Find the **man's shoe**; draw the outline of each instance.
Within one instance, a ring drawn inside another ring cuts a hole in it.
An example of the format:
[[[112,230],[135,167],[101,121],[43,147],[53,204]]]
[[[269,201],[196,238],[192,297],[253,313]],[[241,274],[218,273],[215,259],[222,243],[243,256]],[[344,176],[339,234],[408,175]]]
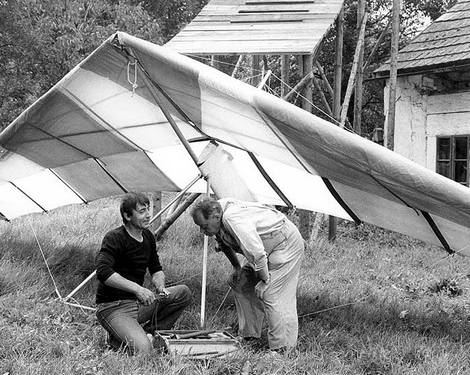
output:
[[[115,350],[119,350],[121,347],[122,342],[110,334],[108,333],[105,341],[106,345],[110,347],[111,349]]]
[[[235,339],[241,344],[248,344],[253,342],[257,340],[259,340],[259,338],[255,337],[249,337],[251,336],[245,337],[241,336],[237,336]]]

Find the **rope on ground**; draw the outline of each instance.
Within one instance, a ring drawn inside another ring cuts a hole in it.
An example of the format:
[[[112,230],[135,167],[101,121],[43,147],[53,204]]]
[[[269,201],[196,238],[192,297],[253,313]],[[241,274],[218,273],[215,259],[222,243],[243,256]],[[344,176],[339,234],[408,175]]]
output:
[[[180,284],[186,281],[193,279],[193,278],[201,276],[202,273],[199,273],[192,276],[182,279],[179,280],[175,282],[170,282],[172,283],[167,284],[167,287],[175,286]]]
[[[367,295],[362,298],[356,301],[340,305],[339,305],[324,309],[309,313],[297,316],[299,317],[297,318],[303,318],[309,316],[318,314],[336,309],[345,307],[353,305],[361,302],[371,296],[369,295]]]

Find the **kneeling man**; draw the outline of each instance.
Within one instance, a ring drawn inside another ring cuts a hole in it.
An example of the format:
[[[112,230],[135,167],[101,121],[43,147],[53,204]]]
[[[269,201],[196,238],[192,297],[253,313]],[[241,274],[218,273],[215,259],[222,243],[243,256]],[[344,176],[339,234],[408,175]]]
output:
[[[152,343],[146,333],[154,333],[155,329],[171,329],[185,307],[189,305],[192,299],[191,292],[187,286],[181,285],[165,288],[165,278],[156,249],[156,244],[154,236],[148,228],[150,220],[149,200],[143,193],[128,193],[123,198],[120,205],[120,212],[124,224],[108,232],[103,239],[101,248],[96,259],[97,276],[99,283],[96,296],[97,310],[96,314],[99,322],[109,334],[109,343],[114,347],[126,346],[132,354],[149,352],[152,348]],[[145,276],[147,268],[151,276],[152,283],[156,290],[156,294],[143,286]]]

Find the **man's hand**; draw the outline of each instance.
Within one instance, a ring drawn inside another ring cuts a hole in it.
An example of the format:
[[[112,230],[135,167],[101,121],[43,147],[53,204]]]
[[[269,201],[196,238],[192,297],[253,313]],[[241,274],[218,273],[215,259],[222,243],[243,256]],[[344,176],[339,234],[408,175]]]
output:
[[[149,305],[154,302],[156,297],[154,293],[148,289],[143,287],[139,287],[136,292],[135,294],[139,301],[144,305]]]
[[[157,272],[155,272],[152,276],[152,282],[156,289],[157,293],[165,293],[166,290],[165,285],[165,276],[162,270]]]
[[[270,284],[270,280],[265,281],[261,280],[256,284],[255,289],[255,293],[258,298],[262,299],[264,295],[265,291],[266,291]]]
[[[165,298],[170,295],[170,291],[169,293],[168,289],[164,288],[162,288],[160,292],[159,290],[159,296]]]

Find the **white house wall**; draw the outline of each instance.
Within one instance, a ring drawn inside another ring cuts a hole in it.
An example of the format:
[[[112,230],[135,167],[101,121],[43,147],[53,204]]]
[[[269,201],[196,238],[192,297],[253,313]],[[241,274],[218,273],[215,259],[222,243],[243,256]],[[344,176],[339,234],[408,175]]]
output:
[[[398,77],[396,94],[397,98],[396,105],[394,145],[394,151],[424,166],[429,167],[426,163],[426,149],[425,132],[427,101],[427,96],[420,93],[418,89],[421,81],[421,76]],[[387,116],[389,104],[388,98],[389,86],[389,81],[387,81],[384,98],[384,108],[386,116],[385,123],[385,132],[384,136],[387,137],[388,130],[386,125],[388,120]]]
[[[422,87],[422,75],[398,77],[397,86],[396,119],[395,124],[394,151],[434,171],[436,167],[436,137],[442,136],[470,134],[470,91],[454,93],[428,95],[428,91]],[[389,80],[385,88],[384,109],[386,115],[388,112],[388,90]],[[387,134],[387,119],[385,119],[385,137]]]

